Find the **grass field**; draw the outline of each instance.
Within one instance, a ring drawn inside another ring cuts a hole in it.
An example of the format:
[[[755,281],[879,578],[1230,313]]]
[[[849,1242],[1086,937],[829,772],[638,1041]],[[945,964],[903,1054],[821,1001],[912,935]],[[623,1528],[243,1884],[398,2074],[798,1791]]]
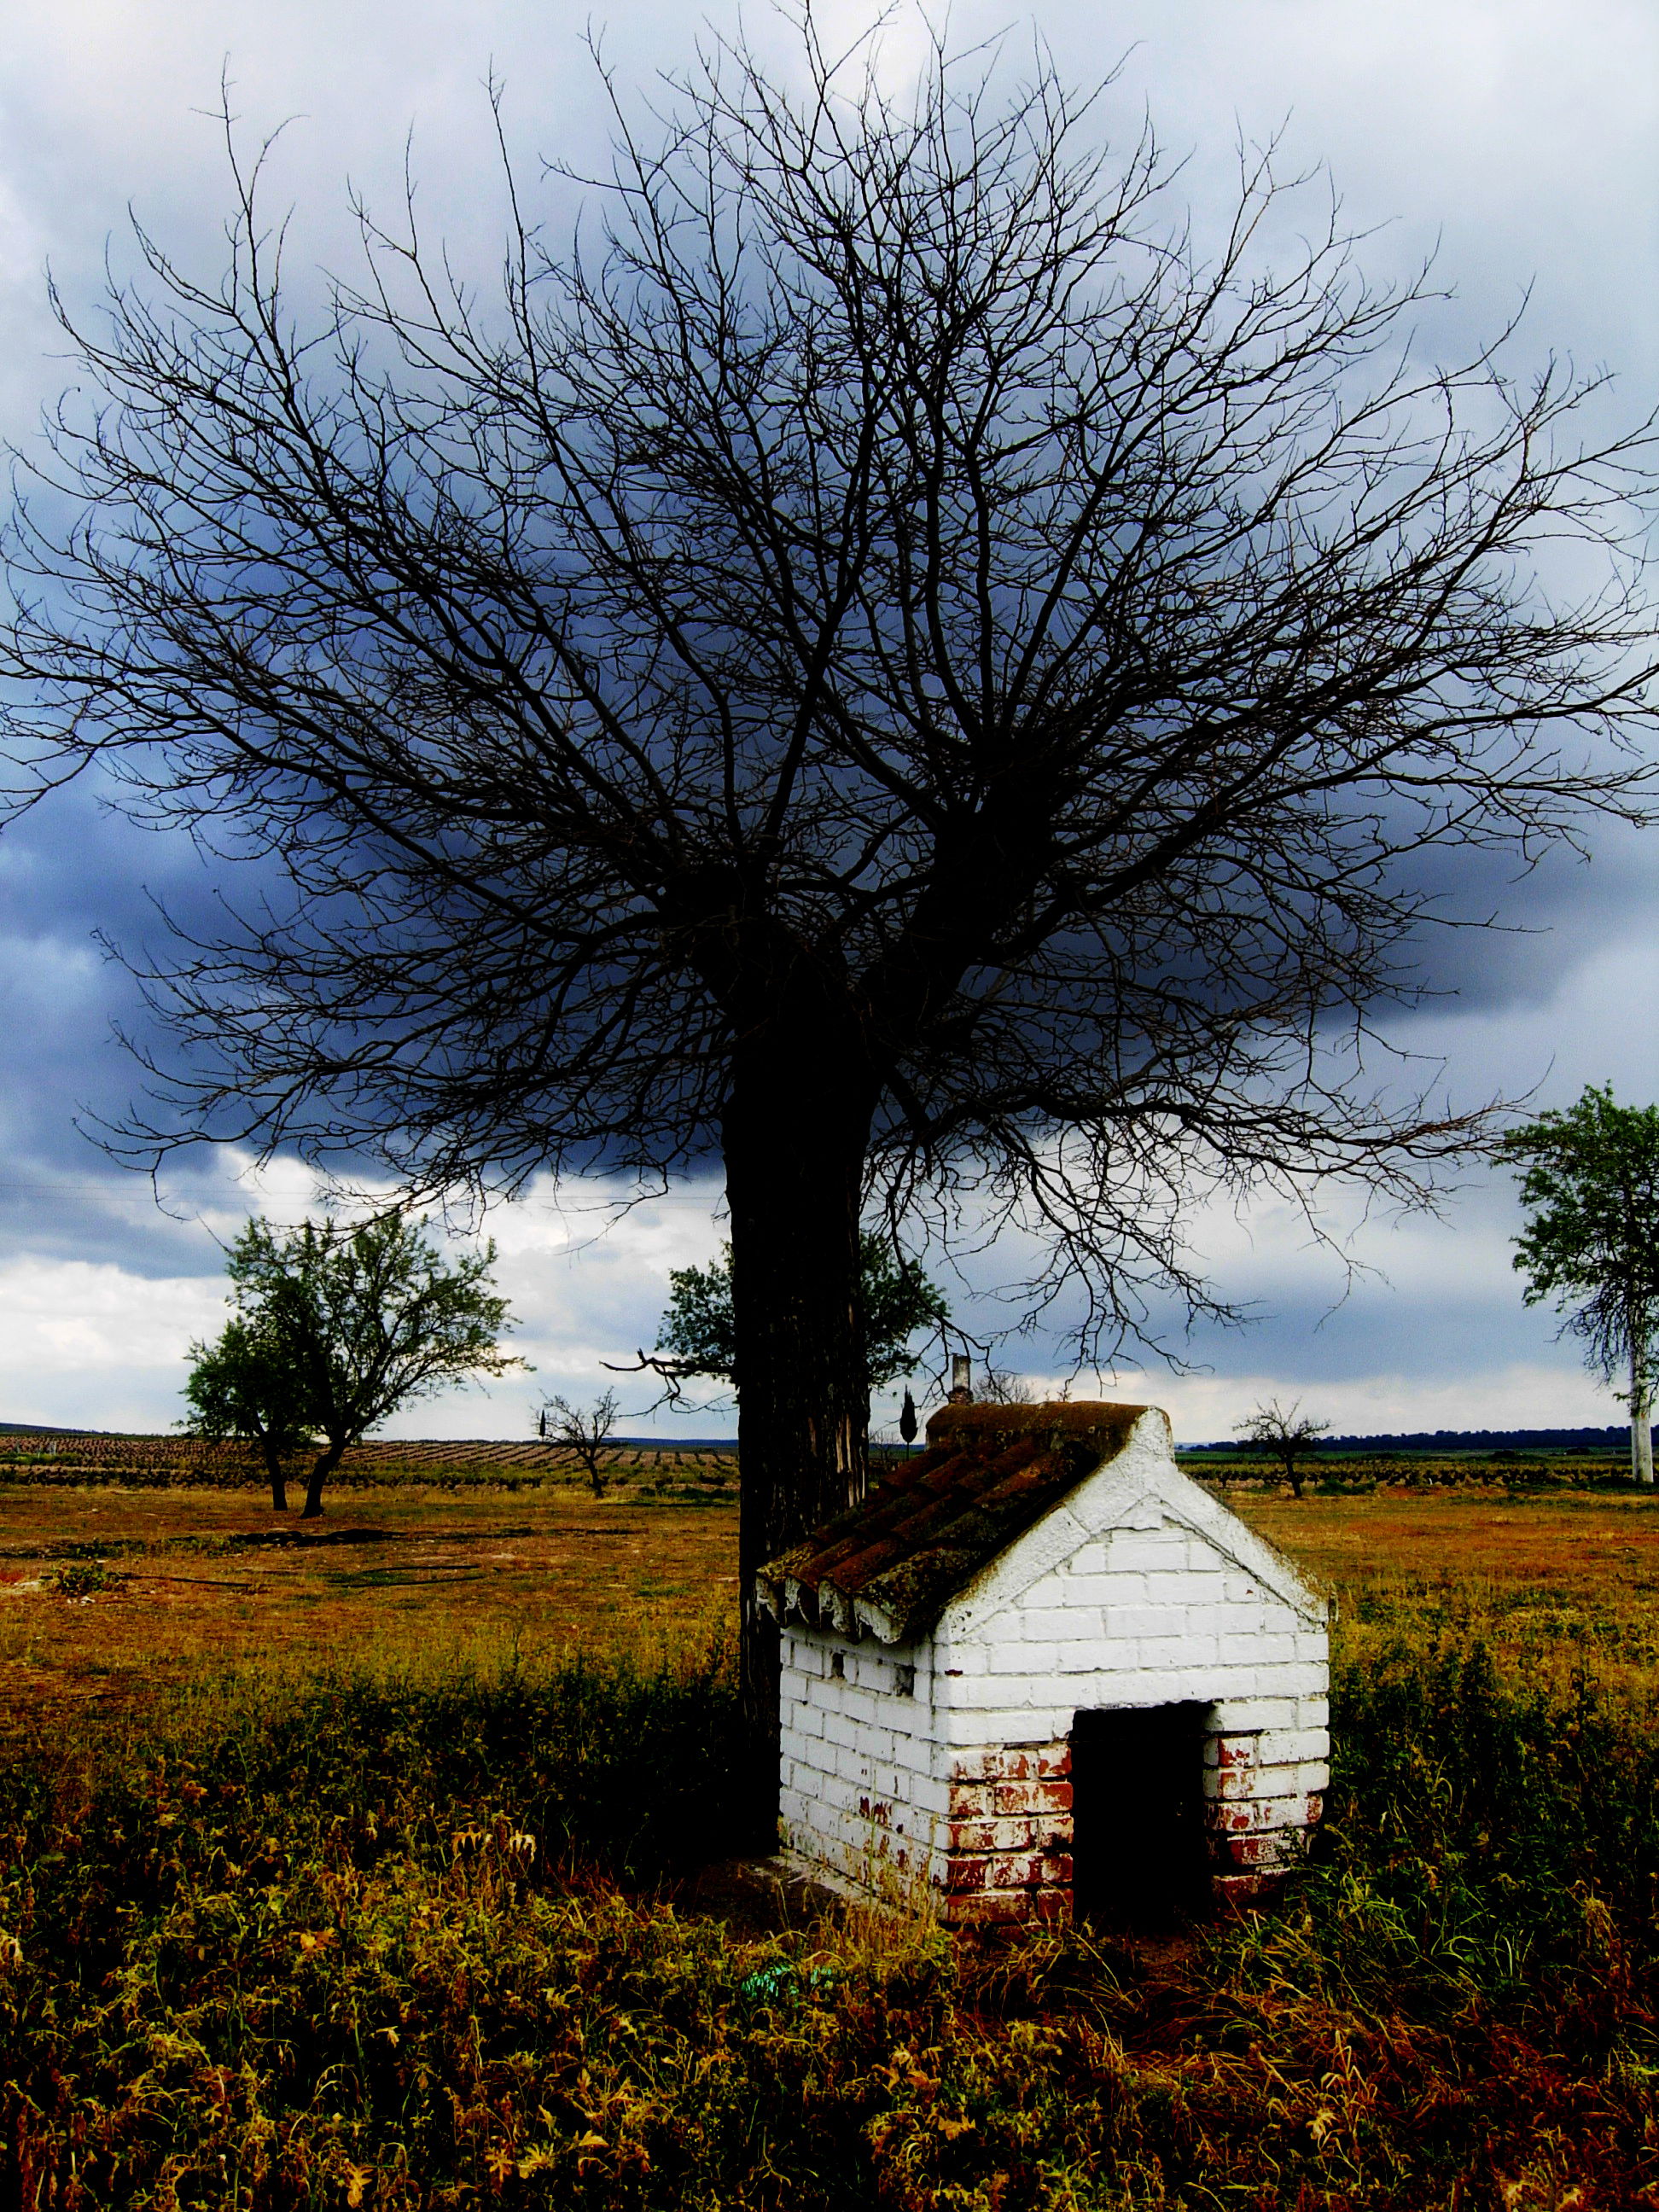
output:
[[[521,1492],[472,1474],[458,1487],[410,1480],[334,1494],[320,1525],[270,1514],[258,1490],[0,1486],[0,1723],[15,1724],[51,1703],[120,1705],[218,1668],[354,1666],[378,1674],[470,1662],[492,1667],[515,1647],[527,1657],[647,1650],[708,1636],[735,1616],[736,1504],[727,1470],[687,1457],[665,1469],[622,1464],[601,1501],[568,1474]],[[1483,1644],[1508,1665],[1565,1680],[1582,1666],[1632,1698],[1659,1686],[1659,1503],[1622,1490],[1517,1492],[1464,1485],[1296,1500],[1272,1491],[1228,1489],[1227,1502],[1337,1596],[1336,1656],[1357,1663],[1395,1638],[1450,1633]],[[97,1561],[108,1581],[68,1601],[52,1585],[66,1569]]]
[[[973,1945],[860,1914],[767,1930],[695,1881],[697,1860],[732,1843],[734,1713],[721,1648],[734,1601],[735,1512],[641,1484],[599,1503],[571,1483],[513,1492],[474,1480],[462,1492],[409,1484],[336,1498],[318,1540],[295,1542],[251,1492],[0,1486],[1,1826],[9,1844],[0,1892],[0,2196],[37,2212],[89,2207],[690,2206],[696,2212],[1074,2212],[1122,2207],[1617,2212],[1659,2202],[1659,1506],[1626,1492],[1460,1486],[1291,1499],[1248,1489],[1229,1501],[1337,1594],[1334,1789],[1316,1860],[1274,1909],[1161,1942],[1068,1933]]]
[[[270,1514],[256,1492],[0,1486],[0,1723],[15,1728],[50,1707],[131,1705],[150,1699],[159,1686],[230,1668],[295,1672],[346,1664],[377,1674],[467,1666],[497,1668],[515,1646],[538,1656],[645,1647],[709,1633],[735,1613],[735,1505],[592,1496],[568,1479],[526,1495],[471,1480],[461,1492],[412,1486],[337,1495],[320,1525]]]

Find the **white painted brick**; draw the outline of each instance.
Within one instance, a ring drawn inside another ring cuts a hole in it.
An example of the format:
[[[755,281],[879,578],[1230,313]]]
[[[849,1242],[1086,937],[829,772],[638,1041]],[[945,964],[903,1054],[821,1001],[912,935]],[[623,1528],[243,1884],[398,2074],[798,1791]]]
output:
[[[1218,1601],[1206,1598],[1188,1604],[1181,1608],[1182,1618],[1188,1632],[1219,1635],[1231,1626],[1230,1608]]]
[[[1230,1669],[1228,1694],[1218,1701],[1212,1724],[1218,1733],[1242,1733],[1294,1726],[1297,1722],[1297,1702],[1295,1698],[1235,1691]]]
[[[1097,1575],[1108,1571],[1108,1546],[1104,1540],[1093,1540],[1082,1545],[1072,1556],[1067,1564],[1070,1572],[1075,1575]]]
[[[1220,1609],[1222,1625],[1227,1631],[1242,1635],[1259,1632],[1266,1628],[1270,1616],[1270,1608],[1260,1603],[1243,1603],[1228,1600]]]
[[[1267,1626],[1255,1640],[1255,1648],[1250,1656],[1255,1663],[1260,1667],[1297,1664],[1296,1637],[1275,1626]]]
[[[1143,1601],[1146,1578],[1103,1574],[1077,1577],[1063,1609],[1073,1621],[1085,1616],[1109,1615],[1115,1606],[1127,1601]],[[1134,1591],[1125,1586],[1132,1583],[1138,1587]]]
[[[981,1716],[1007,1706],[1023,1677],[988,1674],[982,1677],[963,1678],[954,1684],[950,1711]],[[989,1721],[975,1720],[975,1727],[989,1728]]]
[[[1149,1573],[1183,1569],[1186,1564],[1185,1540],[1178,1532],[1122,1531],[1113,1534],[1109,1547],[1109,1573],[1143,1571]]]
[[[1030,1609],[1024,1613],[1025,1633],[1035,1640],[1050,1643],[1082,1635],[1087,1637],[1104,1632],[1098,1608],[1066,1606]]]
[[[824,1717],[824,1741],[839,1747],[848,1747],[858,1744],[860,1735],[859,1729],[841,1711],[829,1711]]]
[[[1307,1786],[1301,1778],[1300,1765],[1273,1765],[1234,1771],[1249,1776],[1249,1787],[1239,1793],[1261,1802],[1306,1795]]]
[[[1276,1760],[1291,1763],[1307,1759],[1322,1759],[1328,1749],[1328,1735],[1322,1728],[1295,1728],[1274,1732],[1271,1739],[1273,1757]]]
[[[988,1742],[999,1747],[1025,1742],[1047,1741],[1065,1735],[1069,1729],[1069,1710],[1035,1705],[1024,1705],[987,1714]]]
[[[871,1763],[860,1745],[839,1747],[836,1757],[836,1772],[854,1797],[861,1793],[867,1793],[872,1786]]]
[[[1111,1609],[1109,1618],[1110,1632],[1114,1637],[1139,1638],[1165,1638],[1179,1634],[1185,1624],[1184,1610],[1175,1603],[1159,1603]]]
[[[1255,1665],[1258,1662],[1258,1636],[1253,1632],[1240,1633],[1237,1630],[1230,1629],[1224,1632],[1220,1639],[1221,1660],[1224,1664]]]
[[[1016,1746],[1064,1741],[1079,1711],[1195,1700],[1211,1708],[1211,1726],[1253,1735],[1254,1767],[1208,1768],[1206,1784],[1245,1817],[1253,1856],[1294,1847],[1296,1830],[1327,1778],[1324,1634],[1176,1523],[1094,1538],[1077,1519],[1053,1532],[1078,1547],[971,1635],[898,1650],[792,1629],[786,1640],[781,1808],[787,1832],[802,1847],[855,1875],[876,1856],[907,1852],[915,1868],[944,1873],[940,1832],[953,1765]],[[896,1668],[915,1668],[915,1695],[898,1693]],[[860,1802],[887,1808],[884,1825],[857,1809]],[[845,1679],[827,1672],[839,1650]]]

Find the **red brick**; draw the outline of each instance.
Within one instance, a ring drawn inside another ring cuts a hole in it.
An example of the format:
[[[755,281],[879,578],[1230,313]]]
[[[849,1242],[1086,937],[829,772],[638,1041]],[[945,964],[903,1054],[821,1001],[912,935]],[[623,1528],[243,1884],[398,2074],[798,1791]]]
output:
[[[956,1855],[970,1852],[988,1853],[994,1846],[994,1825],[989,1821],[953,1820],[947,1822],[943,1840],[944,1848],[948,1854]]]
[[[1026,1890],[989,1891],[982,1894],[955,1897],[947,1900],[944,1917],[954,1925],[1019,1925],[1028,1923],[1036,1917],[1035,1894]]]
[[[1031,1893],[1030,1910],[1033,1920],[1045,1922],[1065,1922],[1073,1919],[1074,1910],[1073,1891],[1070,1885],[1037,1890]]]

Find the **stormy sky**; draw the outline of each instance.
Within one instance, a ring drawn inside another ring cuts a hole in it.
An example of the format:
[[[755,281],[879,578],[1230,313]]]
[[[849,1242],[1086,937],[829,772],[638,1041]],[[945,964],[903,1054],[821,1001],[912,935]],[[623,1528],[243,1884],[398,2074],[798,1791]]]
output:
[[[1610,421],[1644,414],[1659,398],[1658,19],[1646,5],[1508,0],[1234,0],[1045,1],[1034,15],[956,0],[951,42],[1039,34],[1067,77],[1091,81],[1121,64],[1102,113],[1120,135],[1149,112],[1166,147],[1181,155],[1199,236],[1225,205],[1239,147],[1279,135],[1287,167],[1328,167],[1376,275],[1407,270],[1430,252],[1455,297],[1434,313],[1423,343],[1453,353],[1527,310],[1513,360],[1613,369]],[[243,0],[60,0],[52,9],[9,9],[0,44],[0,427],[21,447],[71,373],[46,307],[46,265],[74,310],[95,302],[106,259],[126,267],[129,209],[172,251],[205,270],[216,265],[228,185],[216,108],[222,71],[249,139],[287,124],[272,161],[275,196],[295,205],[295,265],[348,263],[349,189],[384,204],[398,194],[408,145],[425,223],[486,283],[498,268],[501,212],[484,84],[494,71],[514,149],[581,168],[605,151],[587,27],[624,88],[687,59],[699,17],[663,6]],[[185,1345],[221,1318],[220,1245],[251,1207],[296,1219],[316,1198],[304,1170],[221,1152],[169,1170],[161,1190],[112,1164],[82,1129],[120,1113],[139,1079],[117,1029],[143,1037],[144,1014],[103,939],[137,951],[156,930],[155,902],[189,903],[208,887],[189,848],[128,824],[90,782],[54,797],[0,837],[0,1419],[161,1428],[174,1418]],[[1369,1218],[1334,1192],[1324,1225],[1360,1267],[1354,1278],[1283,1207],[1206,1216],[1199,1237],[1219,1286],[1260,1316],[1248,1330],[1203,1333],[1183,1349],[1189,1372],[1121,1369],[1105,1386],[1169,1405],[1184,1437],[1218,1436],[1262,1395],[1296,1396],[1344,1429],[1567,1423],[1619,1417],[1546,1316],[1523,1310],[1509,1259],[1516,1209],[1505,1178],[1474,1172],[1437,1222]],[[1650,836],[1617,831],[1521,880],[1479,886],[1512,929],[1431,947],[1438,998],[1390,1038],[1444,1065],[1448,1089],[1464,1102],[1499,1092],[1565,1104],[1593,1079],[1641,1101],[1659,1097],[1659,918]],[[605,1228],[603,1190],[538,1188],[489,1219],[534,1374],[415,1407],[398,1425],[404,1434],[520,1434],[540,1389],[591,1395],[610,1359],[653,1337],[669,1271],[715,1249],[717,1188],[691,1184]],[[902,82],[920,34],[902,12],[888,32],[882,67]],[[762,8],[746,11],[752,40],[787,68],[788,38]],[[1006,1364],[1041,1377],[1056,1368],[1042,1338],[1009,1346]],[[830,43],[868,20],[862,7],[819,9]],[[693,1413],[659,1430],[714,1433],[730,1417]],[[738,12],[721,0],[700,20],[730,29]]]

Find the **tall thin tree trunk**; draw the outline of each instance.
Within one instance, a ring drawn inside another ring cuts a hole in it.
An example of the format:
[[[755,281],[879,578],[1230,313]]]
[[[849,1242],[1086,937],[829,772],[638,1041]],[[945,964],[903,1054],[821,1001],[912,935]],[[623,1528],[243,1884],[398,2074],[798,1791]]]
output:
[[[774,1847],[777,1818],[779,1640],[776,1629],[756,1602],[752,1579],[759,1565],[863,1497],[866,1478],[868,1394],[860,1293],[859,1210],[871,1109],[856,1071],[829,1066],[817,1055],[817,1066],[740,1065],[723,1124],[732,1250],[740,1469],[741,1686],[753,1763],[751,1826],[756,1848]]]
[[[1652,1486],[1655,1480],[1651,1428],[1652,1409],[1652,1389],[1645,1335],[1636,1335],[1632,1346],[1630,1405],[1632,1470],[1632,1479],[1639,1485]]]
[[[270,1438],[262,1438],[262,1448],[271,1490],[271,1504],[273,1512],[284,1512],[288,1510],[285,1475],[281,1452]]]
[[[323,1512],[322,1494],[325,1481],[337,1466],[343,1455],[343,1443],[330,1443],[319,1455],[313,1464],[308,1479],[306,1499],[301,1518],[320,1517]]]

